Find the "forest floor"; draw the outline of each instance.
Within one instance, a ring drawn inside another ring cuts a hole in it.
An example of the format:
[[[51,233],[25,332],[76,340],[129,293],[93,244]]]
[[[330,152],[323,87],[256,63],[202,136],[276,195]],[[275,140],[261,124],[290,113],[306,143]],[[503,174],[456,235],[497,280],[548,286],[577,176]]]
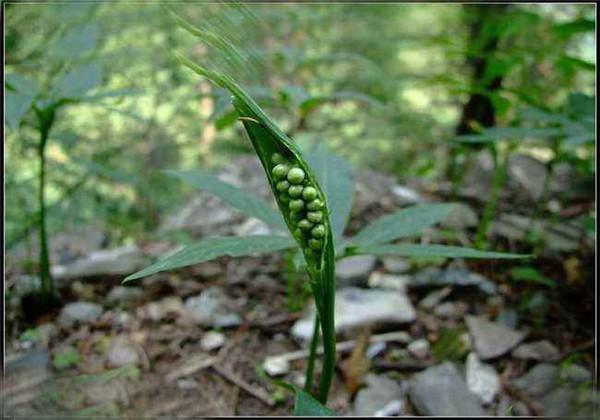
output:
[[[54,241],[54,260],[71,253],[55,271],[63,306],[44,316],[26,319],[22,312],[23,294],[36,280],[21,268],[22,254],[8,255],[6,279],[6,346],[3,391],[5,414],[17,416],[130,416],[135,417],[182,416],[289,415],[293,409],[292,397],[270,381],[270,375],[302,386],[306,357],[295,353],[307,346],[302,340],[302,323],[306,324],[309,299],[303,276],[290,275],[285,255],[222,259],[146,278],[131,287],[121,287],[122,278],[174,245],[168,241],[151,241],[106,252],[93,242],[94,235],[69,234],[63,239],[66,249]],[[457,261],[359,257],[342,262],[337,271],[339,317],[348,322],[339,332],[338,366],[328,405],[339,414],[370,415],[562,415],[589,414],[596,397],[591,391],[594,378],[595,297],[593,241],[566,232],[567,239],[547,242],[534,262],[487,260]],[[216,201],[199,194],[182,214],[195,223],[191,228],[182,217],[172,217],[169,223],[200,236],[237,233],[257,228],[253,223],[234,215]],[[408,205],[394,192],[395,182],[378,173],[357,173],[358,191],[348,233],[379,215]],[[511,236],[506,215],[519,214],[516,202],[504,201],[500,215],[491,243],[520,253],[529,246]],[[469,246],[475,231],[477,212],[467,206],[441,229]],[[411,184],[414,193],[444,201],[443,189]],[[353,300],[381,312],[377,317],[351,310]],[[240,159],[236,165],[257,172],[248,159]],[[565,210],[581,204],[581,200],[562,204]],[[425,239],[439,240],[439,232],[428,232]],[[509,197],[520,191],[507,189]]]

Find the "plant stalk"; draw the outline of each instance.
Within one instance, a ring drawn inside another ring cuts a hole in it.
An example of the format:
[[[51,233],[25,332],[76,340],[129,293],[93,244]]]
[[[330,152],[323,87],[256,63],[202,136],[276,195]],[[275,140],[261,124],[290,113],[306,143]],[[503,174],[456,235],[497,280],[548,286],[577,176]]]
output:
[[[320,320],[318,314],[315,314],[313,333],[311,340],[309,354],[308,363],[305,376],[305,381],[304,390],[308,393],[310,393],[312,387],[314,368],[316,357],[316,351],[319,339],[320,327]]]
[[[494,145],[491,149],[494,165],[494,172],[492,182],[492,186],[491,195],[489,199],[486,203],[480,224],[479,224],[474,247],[480,250],[484,250],[488,247],[487,239],[489,231],[496,209],[500,193],[506,177],[506,159],[499,156],[498,148]]]
[[[40,141],[38,150],[40,166],[39,175],[38,203],[39,207],[39,241],[40,245],[39,258],[39,266],[41,285],[41,292],[49,295],[54,294],[54,283],[50,271],[50,266],[48,246],[46,222],[45,190],[46,178],[46,147],[49,134],[54,118],[54,110],[45,110],[39,113],[40,127]]]

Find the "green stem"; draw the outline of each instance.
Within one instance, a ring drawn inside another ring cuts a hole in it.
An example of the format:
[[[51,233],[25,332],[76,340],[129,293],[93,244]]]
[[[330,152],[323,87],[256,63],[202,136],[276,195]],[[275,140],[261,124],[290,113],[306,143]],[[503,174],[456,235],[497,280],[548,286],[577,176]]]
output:
[[[304,390],[308,393],[310,393],[312,387],[314,368],[316,356],[316,351],[319,339],[320,323],[318,314],[315,315],[313,333],[311,340],[309,356],[308,363],[306,371],[305,380]]]
[[[482,250],[487,249],[487,237],[496,209],[499,196],[506,177],[506,159],[500,157],[496,146],[492,146],[491,150],[494,164],[494,172],[492,182],[492,189],[490,198],[487,200],[482,217],[481,221],[479,225],[475,242],[475,248]]]
[[[38,113],[40,125],[40,142],[38,146],[38,150],[40,166],[39,177],[38,201],[39,209],[39,237],[40,247],[39,258],[41,287],[41,291],[46,294],[54,294],[54,283],[50,271],[50,266],[48,246],[46,222],[45,190],[46,178],[46,147],[49,134],[54,118],[54,109],[48,109]]]
[[[332,383],[335,370],[336,344],[334,317],[335,281],[333,267],[330,272],[324,273],[322,295],[323,298],[322,313],[320,314],[324,353],[323,360],[323,367],[319,387],[319,399],[321,403],[326,404],[330,388]]]

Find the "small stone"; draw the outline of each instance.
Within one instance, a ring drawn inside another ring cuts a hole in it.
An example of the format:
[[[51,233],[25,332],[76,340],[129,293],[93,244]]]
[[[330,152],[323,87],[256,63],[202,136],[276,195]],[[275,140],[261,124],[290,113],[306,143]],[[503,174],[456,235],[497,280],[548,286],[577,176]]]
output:
[[[477,226],[478,222],[478,217],[474,210],[467,205],[460,203],[454,203],[453,207],[448,216],[445,220],[441,222],[441,226],[454,229],[460,230],[469,228]]]
[[[365,387],[359,390],[356,396],[352,416],[367,417],[373,416],[377,413],[385,409],[389,410],[388,405],[393,402],[396,409],[400,400],[400,411],[403,406],[402,402],[404,398],[404,391],[397,382],[389,378],[372,374],[367,374],[365,378]]]
[[[181,378],[177,379],[177,387],[181,390],[191,390],[199,388],[199,384],[195,379],[187,377],[189,378]]]
[[[413,204],[418,203],[423,201],[422,197],[416,191],[404,186],[396,184],[392,187],[391,191],[395,198],[399,200],[402,204]]]
[[[62,326],[68,327],[78,323],[90,323],[98,320],[102,314],[102,306],[93,303],[80,301],[67,304],[62,309],[58,321]]]
[[[512,351],[513,357],[521,359],[528,359],[540,361],[555,361],[559,356],[559,351],[553,344],[546,340],[537,341],[535,342],[522,344]]]
[[[403,293],[372,289],[364,289],[352,287],[337,289],[335,297],[335,325],[336,333],[362,327],[383,324],[404,324],[414,321],[416,317],[416,312],[409,299]],[[314,301],[304,317],[296,322],[292,328],[293,336],[301,340],[307,340],[311,338],[315,311]]]
[[[154,321],[159,321],[170,315],[180,316],[183,311],[183,301],[177,296],[169,296],[158,301],[149,303],[138,309],[137,313],[140,318],[147,319]]]
[[[481,317],[467,316],[466,321],[472,340],[475,349],[480,359],[485,360],[497,357],[504,354],[521,342],[524,338],[525,334],[508,328],[499,324],[491,322]]]
[[[475,353],[470,353],[467,358],[466,367],[466,380],[469,390],[474,394],[478,396],[482,403],[486,405],[491,404],[501,387],[499,378],[497,373],[491,365],[481,363]]]
[[[201,348],[205,351],[209,351],[217,349],[221,347],[225,342],[225,338],[224,334],[214,331],[209,331],[202,336],[200,343]]]
[[[569,382],[574,385],[578,385],[592,380],[592,374],[589,370],[582,366],[575,364],[571,364],[567,366],[564,366],[560,371],[559,376],[561,380]]]
[[[517,327],[518,323],[518,314],[516,310],[509,308],[503,308],[496,318],[496,322],[500,323],[509,328],[513,329]]]
[[[540,363],[531,368],[526,374],[512,381],[513,385],[527,394],[533,397],[538,397],[543,395],[555,386],[558,373],[558,368],[554,365],[546,363]]]
[[[376,417],[382,417],[397,416],[401,414],[405,408],[405,404],[404,400],[392,400],[386,405],[381,409],[375,412],[373,416]]]
[[[439,305],[434,309],[434,314],[440,318],[453,319],[459,319],[467,312],[468,306],[463,302],[447,302]]]
[[[142,289],[138,287],[115,286],[109,293],[107,296],[107,301],[114,303],[120,303],[134,301],[139,298],[142,294]]]
[[[411,279],[408,276],[402,275],[384,274],[379,272],[373,272],[369,277],[367,282],[369,287],[376,288],[388,289],[397,290],[405,293],[407,289],[407,285]]]
[[[266,358],[263,364],[263,367],[266,373],[271,376],[279,376],[288,373],[290,369],[290,365],[288,361],[284,358],[280,356],[271,356]]]
[[[420,359],[424,359],[430,356],[431,349],[430,344],[426,339],[419,339],[414,341],[407,346],[409,353],[416,357]]]
[[[241,324],[241,317],[236,313],[232,312],[233,308],[233,303],[219,286],[212,286],[203,290],[199,295],[188,298],[185,302],[184,306],[186,315],[193,321],[205,327],[214,327],[221,328],[235,326]]]
[[[111,366],[116,367],[121,367],[127,365],[136,365],[140,362],[140,357],[137,349],[133,343],[127,338],[123,336],[118,336],[112,340],[108,351],[107,358]]]
[[[241,224],[233,229],[234,234],[239,236],[260,235],[267,235],[272,233],[271,228],[264,222],[256,218],[251,217],[246,220]]]
[[[426,416],[483,416],[484,412],[476,396],[469,391],[467,385],[453,364],[447,362],[428,368],[424,371],[413,376],[409,386],[409,396],[414,406],[419,413]]]
[[[385,350],[387,346],[385,342],[377,342],[369,345],[367,349],[365,354],[368,359],[372,359],[374,358]]]
[[[366,285],[368,277],[375,267],[376,259],[373,255],[361,255],[342,259],[336,262],[336,268],[335,273],[340,285],[357,285],[355,286]]]
[[[405,258],[397,257],[386,257],[382,260],[384,268],[387,272],[395,274],[399,274],[406,273],[410,268],[410,264]]]
[[[436,306],[445,298],[452,292],[452,287],[448,286],[441,289],[432,291],[428,295],[420,301],[419,306],[425,309],[432,309]]]

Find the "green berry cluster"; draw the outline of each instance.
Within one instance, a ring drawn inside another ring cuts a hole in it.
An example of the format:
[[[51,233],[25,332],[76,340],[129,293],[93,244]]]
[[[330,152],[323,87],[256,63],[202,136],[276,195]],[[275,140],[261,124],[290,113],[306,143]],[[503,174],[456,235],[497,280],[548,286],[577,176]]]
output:
[[[295,226],[293,234],[300,243],[310,252],[319,251],[323,248],[323,243],[326,231],[323,221],[323,210],[324,204],[316,188],[310,183],[303,169],[293,165],[279,153],[274,153],[271,158],[273,164],[272,173],[279,201],[289,208],[289,218]]]

